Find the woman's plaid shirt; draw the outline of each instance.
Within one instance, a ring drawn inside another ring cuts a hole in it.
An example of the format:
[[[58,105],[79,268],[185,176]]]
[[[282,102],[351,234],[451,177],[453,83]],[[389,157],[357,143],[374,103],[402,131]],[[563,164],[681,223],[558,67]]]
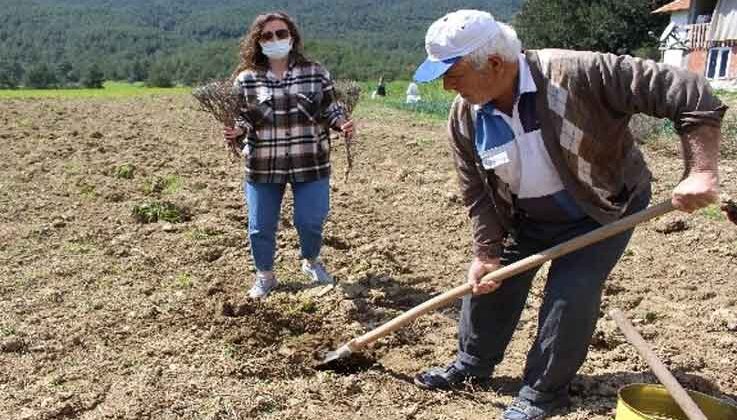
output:
[[[344,110],[337,101],[330,74],[316,62],[298,65],[290,64],[284,78],[278,81],[270,71],[248,70],[239,73],[234,84],[246,100],[236,124],[247,132],[244,147],[246,181],[269,183],[310,182],[330,175],[330,143],[329,128],[337,129],[344,116]]]

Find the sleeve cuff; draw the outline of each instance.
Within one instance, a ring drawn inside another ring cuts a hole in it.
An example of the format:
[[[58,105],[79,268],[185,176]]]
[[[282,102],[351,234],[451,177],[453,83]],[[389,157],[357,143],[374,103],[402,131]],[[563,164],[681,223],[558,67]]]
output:
[[[501,257],[503,247],[500,242],[496,242],[489,244],[483,244],[473,243],[473,250],[474,256],[478,257],[497,258]]]
[[[341,119],[345,118],[345,114],[340,109],[337,109],[330,115],[329,119],[330,125],[333,129],[337,131],[341,131],[340,127],[338,124]]]
[[[235,124],[235,126],[242,129],[247,133],[252,131],[253,130],[253,126],[248,122],[242,119],[236,119]]]

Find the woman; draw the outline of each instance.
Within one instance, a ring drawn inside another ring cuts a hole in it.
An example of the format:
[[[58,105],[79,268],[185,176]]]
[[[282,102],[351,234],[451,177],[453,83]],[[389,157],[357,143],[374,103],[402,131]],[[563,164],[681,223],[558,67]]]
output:
[[[333,284],[333,279],[319,259],[323,226],[329,210],[330,141],[329,128],[342,132],[348,141],[353,135],[353,123],[346,118],[344,110],[337,101],[330,75],[321,65],[304,57],[302,38],[293,20],[286,13],[276,12],[258,16],[241,42],[241,61],[236,73],[235,85],[246,103],[234,127],[224,127],[225,141],[234,142],[244,137],[245,177],[244,187],[248,214],[248,230],[252,254],[257,271],[249,296],[253,298],[263,298],[278,284],[273,269],[276,241],[276,234],[284,191],[287,183],[291,184],[294,200],[294,223],[299,235],[302,259],[302,271],[318,284]]]

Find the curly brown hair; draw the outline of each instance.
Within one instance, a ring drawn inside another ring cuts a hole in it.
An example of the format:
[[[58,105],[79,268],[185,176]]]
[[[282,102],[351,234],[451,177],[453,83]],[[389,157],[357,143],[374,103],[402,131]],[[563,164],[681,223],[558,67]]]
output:
[[[292,48],[289,54],[289,60],[298,65],[312,62],[304,56],[304,47],[301,35],[293,19],[284,12],[278,11],[259,15],[255,18],[248,31],[240,41],[240,62],[236,70],[233,75],[234,77],[244,70],[258,70],[267,71],[269,67],[268,59],[263,53],[259,41],[262,30],[267,23],[274,20],[281,20],[287,25],[292,41]]]

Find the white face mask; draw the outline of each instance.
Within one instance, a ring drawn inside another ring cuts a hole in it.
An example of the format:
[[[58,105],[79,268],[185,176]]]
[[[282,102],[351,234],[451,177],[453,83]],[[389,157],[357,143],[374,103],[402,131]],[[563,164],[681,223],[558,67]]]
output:
[[[269,58],[276,59],[280,59],[284,58],[288,55],[291,50],[292,45],[291,38],[286,39],[273,41],[264,43],[260,43],[263,53]]]

